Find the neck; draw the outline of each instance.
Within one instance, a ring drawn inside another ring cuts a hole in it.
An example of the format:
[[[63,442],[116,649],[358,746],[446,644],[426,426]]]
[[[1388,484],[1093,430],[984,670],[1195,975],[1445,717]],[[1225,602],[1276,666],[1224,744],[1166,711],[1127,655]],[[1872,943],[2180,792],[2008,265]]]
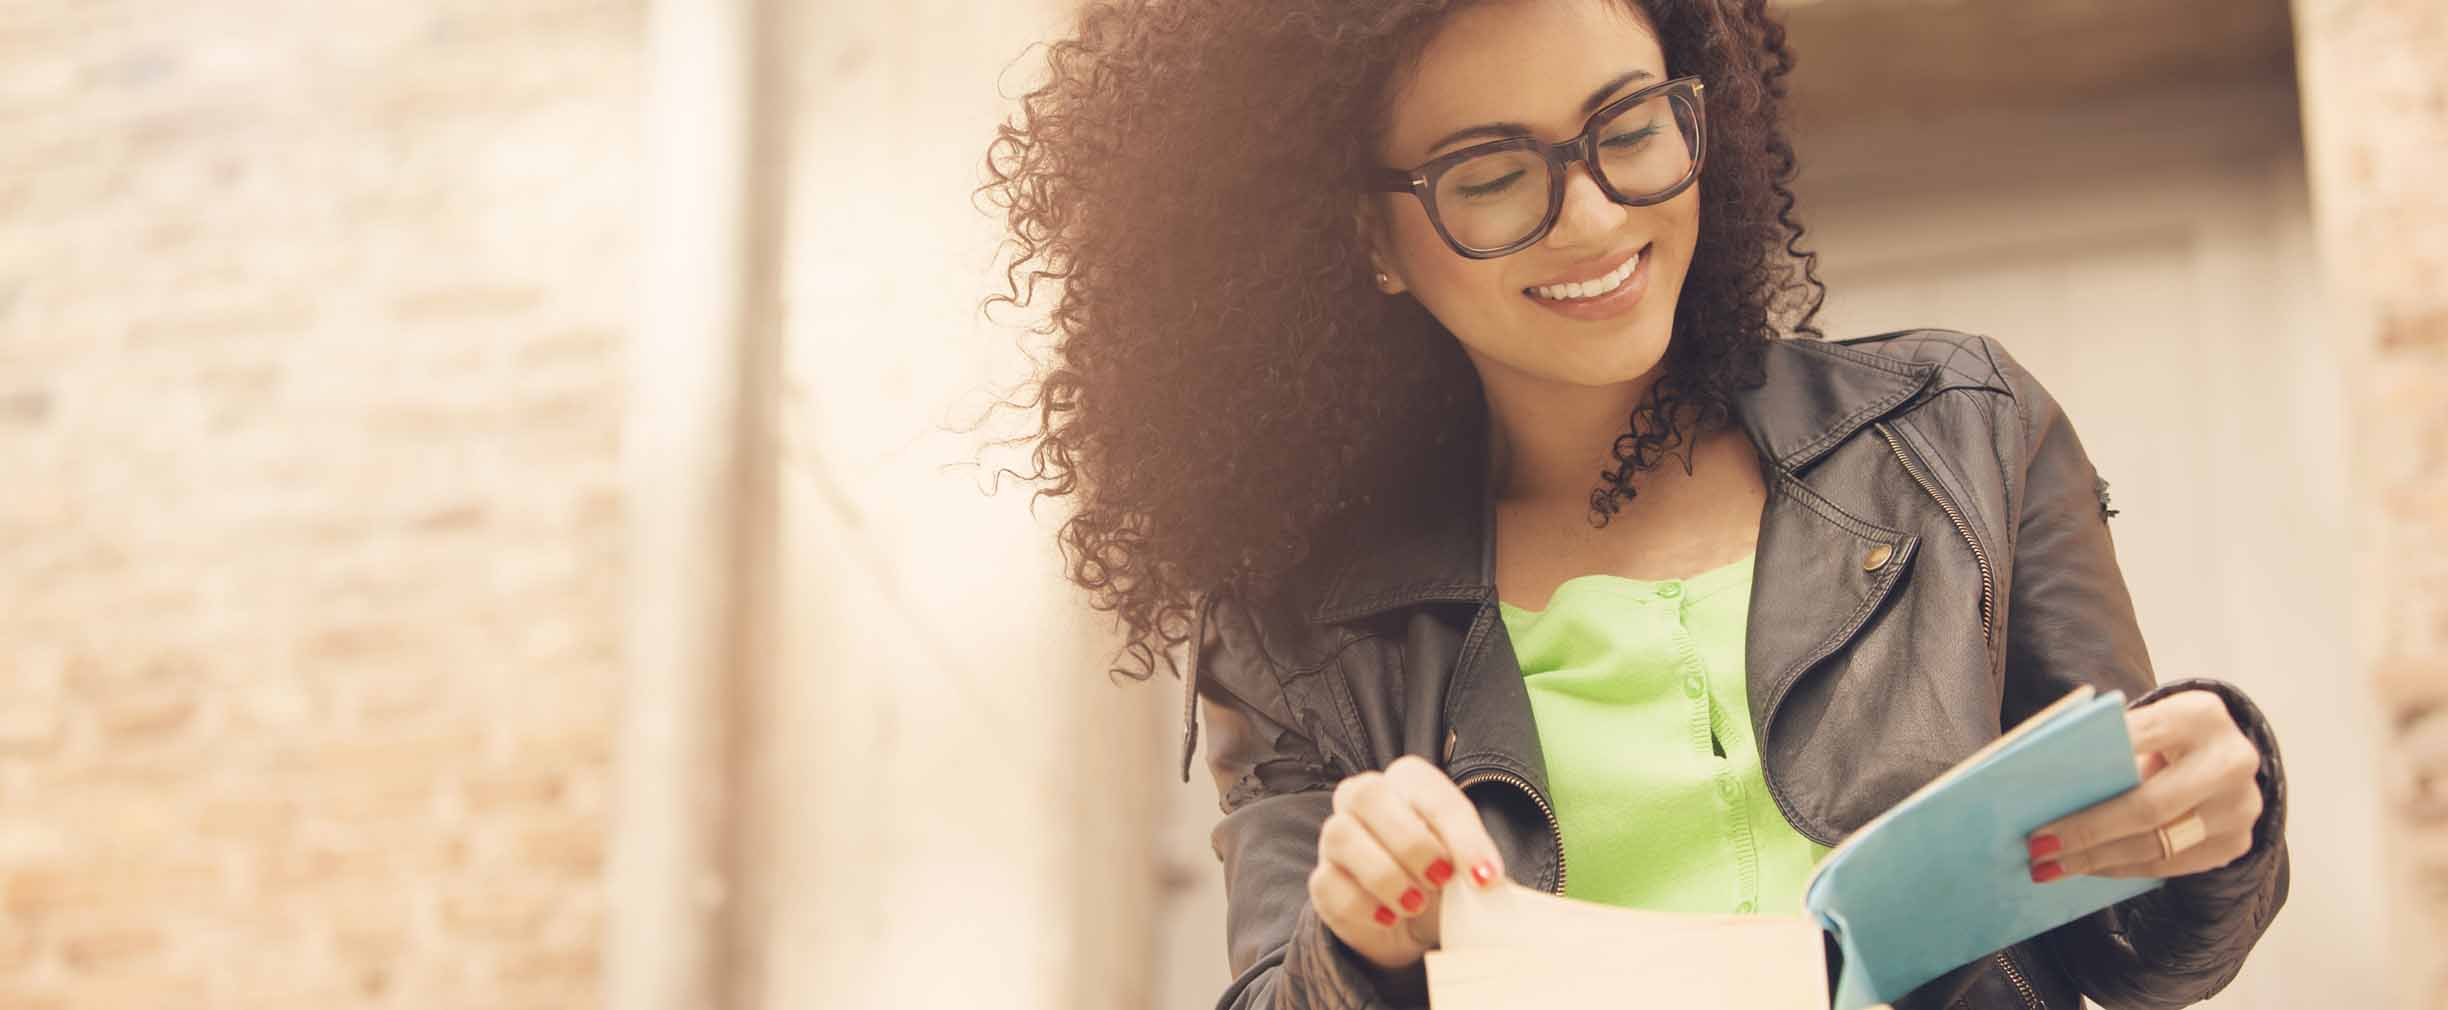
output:
[[[1613,452],[1616,440],[1628,431],[1630,419],[1663,372],[1655,369],[1635,380],[1603,387],[1544,387],[1533,390],[1489,386],[1489,473],[1497,501],[1509,505],[1587,507],[1590,492],[1601,484],[1601,473],[1621,467]],[[1633,475],[1630,484],[1642,491],[1665,476],[1659,471],[1671,469],[1673,478],[1684,478],[1679,462]],[[1679,455],[1693,452],[1706,433],[1685,426],[1679,445],[1669,447]]]

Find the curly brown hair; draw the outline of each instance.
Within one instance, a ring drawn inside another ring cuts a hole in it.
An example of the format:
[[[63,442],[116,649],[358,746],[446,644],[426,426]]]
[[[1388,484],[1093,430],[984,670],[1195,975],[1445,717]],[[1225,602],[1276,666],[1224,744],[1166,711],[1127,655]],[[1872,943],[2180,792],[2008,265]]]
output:
[[[1185,638],[1201,593],[1269,591],[1301,570],[1332,525],[1413,504],[1412,488],[1449,486],[1489,422],[1478,377],[1455,337],[1413,298],[1386,298],[1370,285],[1366,239],[1353,224],[1353,201],[1373,163],[1386,100],[1446,15],[1472,0],[1092,0],[1047,51],[1048,73],[988,146],[986,192],[1008,217],[1006,288],[981,304],[1027,306],[1044,280],[1060,290],[1036,331],[1054,336],[1057,359],[1036,381],[1035,407],[1043,428],[1029,436],[1039,496],[1079,496],[1058,535],[1069,578],[1128,628],[1124,650],[1138,666],[1108,670],[1145,681]],[[1596,526],[1636,493],[1628,481],[1683,441],[1685,418],[1705,428],[1728,423],[1735,391],[1756,386],[1777,315],[1806,335],[1825,293],[1792,213],[1795,160],[1779,116],[1792,57],[1765,0],[1612,0],[1628,4],[1658,35],[1670,75],[1699,75],[1707,84],[1709,125],[1698,244],[1678,302],[1661,378],[1631,417],[1591,498]]]

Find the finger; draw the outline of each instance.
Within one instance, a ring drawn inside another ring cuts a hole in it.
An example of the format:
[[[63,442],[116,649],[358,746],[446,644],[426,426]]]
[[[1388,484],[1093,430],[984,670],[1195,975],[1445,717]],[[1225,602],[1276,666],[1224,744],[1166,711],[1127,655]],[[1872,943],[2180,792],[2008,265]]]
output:
[[[2154,751],[2136,754],[2137,779],[2145,781],[2165,768],[2168,762],[2163,754]]]
[[[2168,764],[2180,757],[2185,745],[2185,733],[2189,723],[2181,705],[2169,705],[2179,696],[2171,696],[2158,702],[2127,711],[2128,733],[2132,749],[2138,755],[2160,755]]]
[[[1410,796],[1410,776],[1402,771],[1390,770],[1383,788],[1370,791],[1355,799],[1353,812],[1381,846],[1416,884],[1431,892],[1451,879],[1455,867],[1441,839],[1434,833]],[[1406,915],[1419,909],[1403,907]]]
[[[2251,844],[2250,832],[2232,832],[2224,834],[2215,834],[2163,861],[2132,862],[2100,867],[2085,872],[2091,876],[2128,878],[2147,877],[2174,877],[2223,867],[2248,852]]]
[[[1353,815],[1332,815],[1321,829],[1320,860],[1334,863],[1351,877],[1378,903],[1392,910],[1398,918],[1413,913],[1425,906],[1425,889],[1409,875],[1383,847],[1366,825]]]
[[[2055,860],[2063,875],[2106,875],[2095,872],[2105,867],[2144,866],[2157,863],[2163,854],[2156,828],[2144,832],[2108,840],[2079,852],[2072,853]],[[2035,878],[2043,878],[2047,875],[2036,867]]]
[[[2158,859],[2155,849],[2149,856],[2120,858],[2100,854],[2084,864],[2066,869],[2095,876],[2175,876],[2223,865],[2247,851],[2263,805],[2257,787],[2248,783],[2229,788],[2219,797],[2195,810],[2192,815],[2202,819],[2204,838],[2166,860]],[[2157,841],[2155,830],[2146,837],[2155,848]]]
[[[1435,834],[1463,878],[1479,886],[1491,886],[1506,874],[1504,860],[1487,831],[1476,806],[1444,772],[1420,758],[1415,766],[1407,767],[1402,759],[1394,765],[1403,770],[1399,781],[1411,804]],[[1485,880],[1474,872],[1484,868]]]
[[[1321,919],[1338,934],[1347,938],[1390,935],[1400,921],[1389,913],[1381,917],[1380,910],[1388,908],[1337,863],[1322,859],[1312,870],[1309,880],[1310,897]]]
[[[2241,835],[2247,838],[2258,816],[2259,798],[2257,790],[2249,788],[2241,794],[2231,791],[2167,823],[2174,824],[2189,816],[2201,818],[2205,838],[2176,854],[2173,859],[2163,860],[2158,827],[2105,842],[2054,860],[2065,875],[2120,876],[2169,876],[2182,871],[2174,869],[2176,863],[2213,840]],[[2046,877],[2035,864],[2035,879]]]
[[[1331,794],[1331,813],[1345,814],[1351,811],[1357,798],[1371,791],[1382,787],[1385,777],[1385,773],[1373,769],[1362,771],[1346,777],[1337,783]]]
[[[2177,758],[2170,765],[2135,788],[2038,829],[2031,837],[2053,836],[2059,841],[2054,857],[2061,860],[2109,842],[2147,832],[2209,802],[2223,775],[2229,774],[2232,763],[2210,752],[2197,752]]]
[[[2181,760],[2189,752],[2218,737],[2221,728],[2232,728],[2232,720],[2219,697],[2207,691],[2180,691],[2166,696],[2151,704],[2128,712],[2129,735],[2136,753],[2157,751],[2165,754],[2171,763]]]

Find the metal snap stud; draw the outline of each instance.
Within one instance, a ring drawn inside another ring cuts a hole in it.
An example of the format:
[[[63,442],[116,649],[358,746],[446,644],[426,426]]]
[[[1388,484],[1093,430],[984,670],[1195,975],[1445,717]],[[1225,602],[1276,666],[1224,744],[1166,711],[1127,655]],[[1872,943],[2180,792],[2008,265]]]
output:
[[[1892,557],[1892,548],[1886,544],[1877,544],[1863,558],[1862,565],[1865,571],[1873,571],[1883,566]]]

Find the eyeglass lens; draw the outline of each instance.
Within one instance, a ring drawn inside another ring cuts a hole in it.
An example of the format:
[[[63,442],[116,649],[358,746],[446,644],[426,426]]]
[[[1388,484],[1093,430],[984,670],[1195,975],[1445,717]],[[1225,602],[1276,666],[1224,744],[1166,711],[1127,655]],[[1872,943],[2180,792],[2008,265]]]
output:
[[[1538,152],[1507,150],[1475,157],[1448,169],[1438,180],[1433,195],[1440,220],[1454,240],[1476,250],[1493,250],[1524,240],[1542,225],[1549,209],[1550,187],[1560,183]],[[1639,200],[1673,187],[1690,172],[1694,156],[1694,117],[1686,97],[1671,91],[1654,95],[1595,124],[1599,175],[1625,199]]]

